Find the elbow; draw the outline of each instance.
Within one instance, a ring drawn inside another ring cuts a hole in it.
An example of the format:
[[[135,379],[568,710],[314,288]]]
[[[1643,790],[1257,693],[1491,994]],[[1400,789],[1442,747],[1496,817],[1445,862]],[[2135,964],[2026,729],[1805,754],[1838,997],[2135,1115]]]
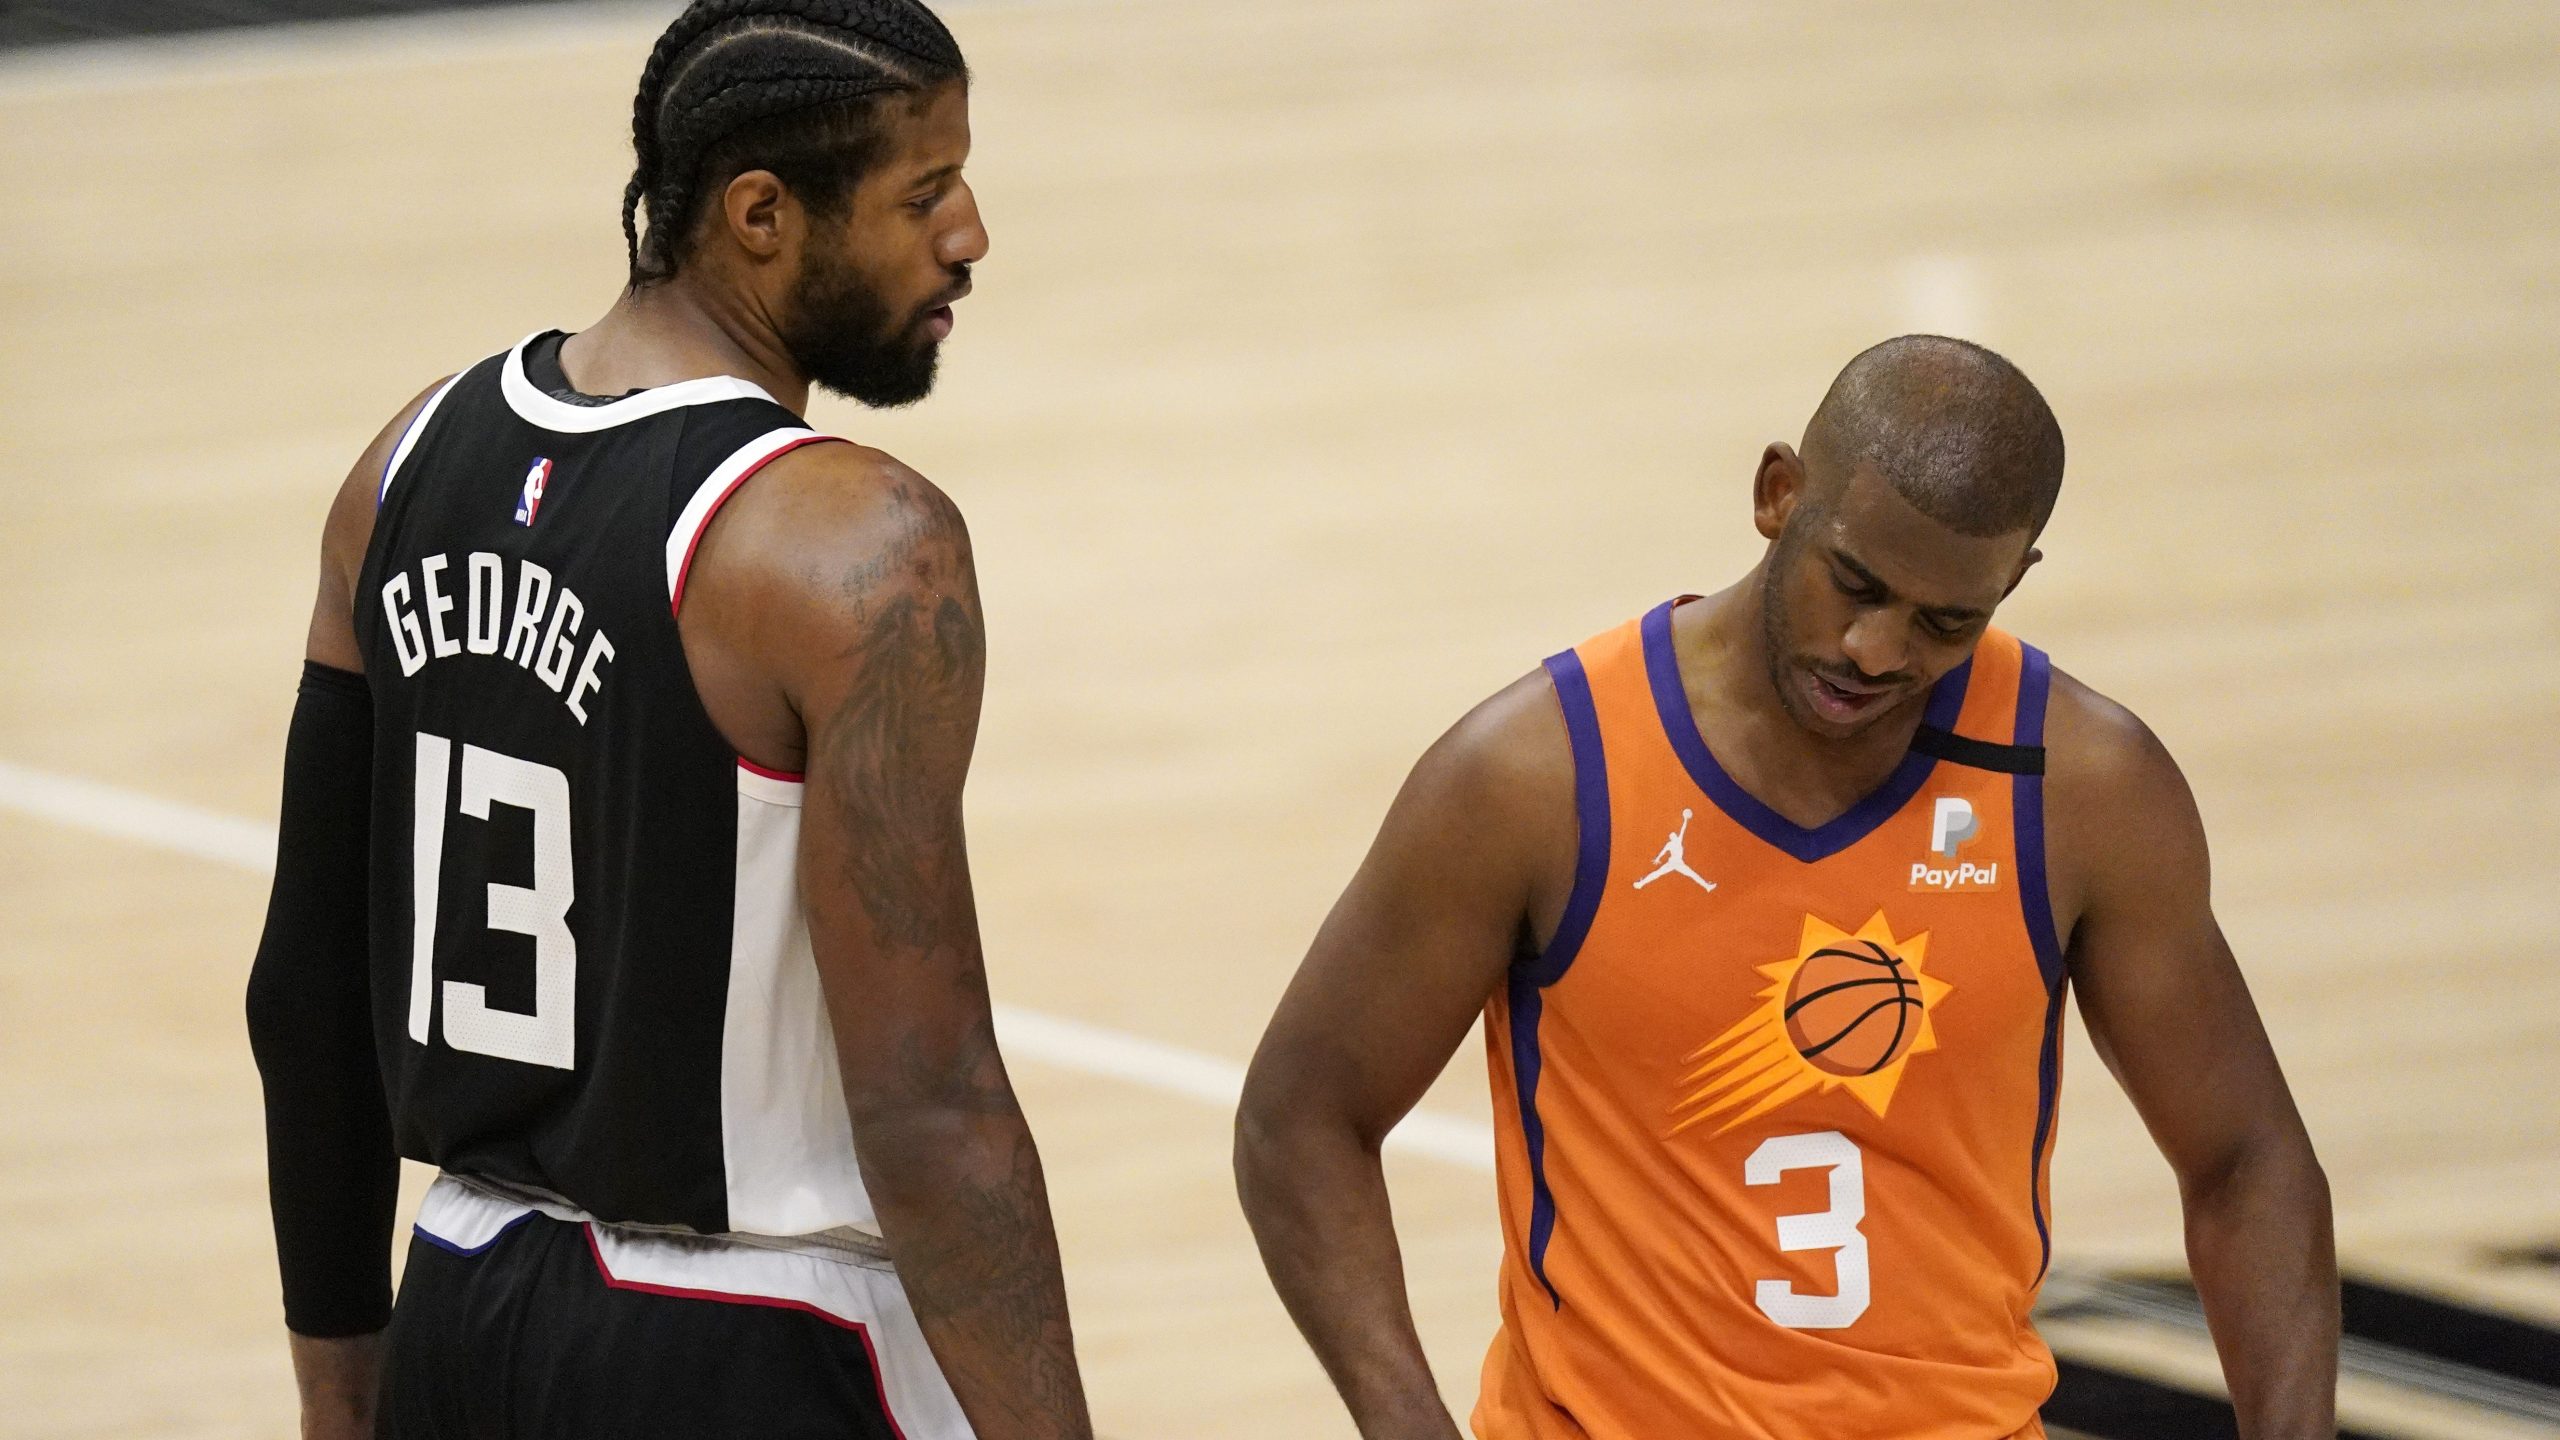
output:
[[[1294,1123],[1304,1114],[1304,1107],[1285,1074],[1286,1068],[1266,1054],[1257,1055],[1243,1081],[1234,1118],[1234,1157],[1240,1176],[1249,1162],[1257,1163],[1287,1144]]]
[[[245,1022],[252,1056],[262,1075],[269,1073],[281,1054],[288,1048],[301,1020],[294,1002],[292,989],[274,965],[262,961],[252,966],[244,997]]]
[[[1230,1160],[1239,1197],[1250,1211],[1264,1178],[1271,1172],[1274,1152],[1282,1145],[1285,1112],[1273,1103],[1259,1067],[1249,1072],[1234,1117]]]
[[[1286,1203],[1287,1197],[1333,1163],[1365,1155],[1374,1163],[1378,1146],[1324,1094],[1266,1060],[1258,1062],[1248,1074],[1234,1120],[1232,1163],[1239,1196],[1248,1213]]]
[[[1029,1163],[1038,1164],[1028,1125],[1009,1086],[963,1097],[946,1095],[904,1098],[875,1096],[848,1109],[866,1188],[876,1196],[909,1192],[928,1197],[969,1176]]]
[[[1271,1217],[1286,1208],[1286,1187],[1291,1168],[1286,1159],[1290,1139],[1283,1115],[1258,1102],[1255,1088],[1249,1083],[1235,1116],[1231,1161],[1236,1197],[1249,1225],[1259,1234]]]
[[[2307,1216],[2316,1221],[2319,1228],[2325,1232],[2331,1228],[2333,1221],[2333,1205],[2331,1188],[2324,1169],[2306,1142],[2301,1148],[2297,1182],[2302,1197],[2301,1204]]]
[[[2234,1205],[2254,1209],[2272,1203],[2297,1212],[2306,1221],[2316,1221],[2325,1227],[2332,1208],[2329,1181],[2305,1133],[2298,1124],[2271,1128],[2223,1151],[2179,1178],[2187,1210],[2211,1211]]]

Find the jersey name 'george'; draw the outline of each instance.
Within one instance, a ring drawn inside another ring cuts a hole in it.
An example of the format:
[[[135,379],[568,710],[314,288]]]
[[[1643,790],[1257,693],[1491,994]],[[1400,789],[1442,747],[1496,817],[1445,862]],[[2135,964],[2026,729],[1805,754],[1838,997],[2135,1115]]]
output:
[[[491,552],[474,551],[457,571],[447,553],[432,554],[387,580],[380,591],[392,644],[404,676],[413,676],[430,661],[462,654],[495,655],[524,668],[565,699],[566,707],[582,726],[589,720],[585,699],[599,690],[615,648],[600,627],[586,636],[582,655],[579,640],[587,609],[573,590],[555,583],[549,570],[530,560],[512,561]]]

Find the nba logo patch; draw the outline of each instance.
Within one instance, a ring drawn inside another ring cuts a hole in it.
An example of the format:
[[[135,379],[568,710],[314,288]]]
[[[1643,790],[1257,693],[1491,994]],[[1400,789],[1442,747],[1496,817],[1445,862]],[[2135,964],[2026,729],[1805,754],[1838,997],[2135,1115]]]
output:
[[[537,458],[523,480],[519,503],[512,517],[517,524],[531,526],[538,513],[554,463],[547,458]]]

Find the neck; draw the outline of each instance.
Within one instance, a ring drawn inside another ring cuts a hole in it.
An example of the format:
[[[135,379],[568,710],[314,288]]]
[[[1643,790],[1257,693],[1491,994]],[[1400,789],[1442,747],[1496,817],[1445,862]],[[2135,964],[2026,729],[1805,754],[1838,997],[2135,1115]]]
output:
[[[582,392],[607,395],[712,376],[733,376],[755,383],[794,413],[805,413],[810,385],[780,344],[775,324],[750,295],[706,289],[683,273],[659,284],[624,292],[601,319],[568,339],[559,358],[571,386]]]
[[[1694,648],[1684,647],[1683,670],[1705,681],[1703,688],[1717,703],[1737,707],[1762,726],[1797,731],[1773,685],[1766,616],[1764,559],[1733,585],[1696,603],[1705,613]]]

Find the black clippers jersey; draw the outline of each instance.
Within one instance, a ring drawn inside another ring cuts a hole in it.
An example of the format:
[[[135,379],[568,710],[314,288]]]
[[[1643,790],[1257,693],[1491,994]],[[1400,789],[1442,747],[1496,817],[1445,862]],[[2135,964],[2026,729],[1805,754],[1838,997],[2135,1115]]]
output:
[[[399,1149],[450,1171],[548,1190],[603,1220],[783,1235],[876,1226],[856,1169],[836,1061],[795,885],[800,778],[755,770],[722,739],[698,700],[674,620],[694,547],[726,495],[777,455],[825,439],[751,383],[725,376],[695,380],[592,405],[563,401],[528,378],[525,352],[545,335],[467,369],[427,401],[389,459],[354,613],[377,718],[370,934],[376,1033]]]

